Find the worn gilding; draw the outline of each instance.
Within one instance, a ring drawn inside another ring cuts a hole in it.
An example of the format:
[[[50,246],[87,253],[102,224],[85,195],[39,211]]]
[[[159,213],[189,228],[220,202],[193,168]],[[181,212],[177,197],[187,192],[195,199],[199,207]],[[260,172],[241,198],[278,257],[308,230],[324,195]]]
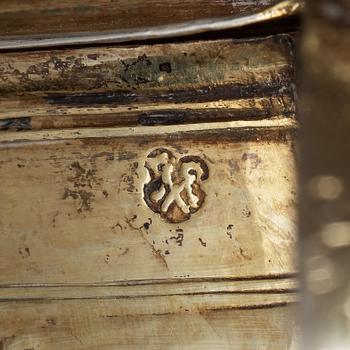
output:
[[[244,349],[295,350],[298,343],[298,329],[295,324],[294,307],[298,299],[296,294],[295,233],[296,214],[295,143],[298,126],[294,116],[293,71],[293,36],[277,35],[253,40],[219,40],[132,47],[107,47],[0,53],[0,116],[2,128],[0,135],[0,349],[128,349]]]

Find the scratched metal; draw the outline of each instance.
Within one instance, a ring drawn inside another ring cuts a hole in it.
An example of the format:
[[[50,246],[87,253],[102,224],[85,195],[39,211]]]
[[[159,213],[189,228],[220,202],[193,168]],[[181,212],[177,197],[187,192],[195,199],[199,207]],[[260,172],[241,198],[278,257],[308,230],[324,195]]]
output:
[[[138,27],[129,29],[118,29],[104,32],[66,33],[62,36],[54,33],[34,35],[27,37],[20,36],[14,37],[5,37],[0,40],[0,50],[38,48],[59,46],[95,44],[120,43],[180,37],[203,33],[243,27],[295,15],[300,13],[304,4],[303,0],[284,0],[262,10],[246,14],[236,14],[232,16],[227,16],[219,18],[198,19],[192,21],[169,24],[165,24],[157,26]]]

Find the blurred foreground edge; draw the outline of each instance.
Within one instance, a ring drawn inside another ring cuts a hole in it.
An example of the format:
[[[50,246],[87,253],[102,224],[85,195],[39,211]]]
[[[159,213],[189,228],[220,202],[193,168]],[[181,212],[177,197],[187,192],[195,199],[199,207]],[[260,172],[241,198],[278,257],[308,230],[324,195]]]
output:
[[[349,140],[350,130],[350,1],[344,0],[330,1],[308,0],[303,31],[302,47],[301,97],[301,121],[302,127],[301,148],[300,207],[300,255],[303,291],[302,313],[304,338],[303,349],[350,349],[350,282],[349,277],[350,255],[350,208],[349,204],[350,192],[350,144]]]

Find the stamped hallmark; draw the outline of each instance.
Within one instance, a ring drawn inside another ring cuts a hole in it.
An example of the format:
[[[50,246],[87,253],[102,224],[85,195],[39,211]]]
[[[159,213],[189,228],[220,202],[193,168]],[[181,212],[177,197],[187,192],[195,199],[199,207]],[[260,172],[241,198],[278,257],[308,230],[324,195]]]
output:
[[[204,160],[197,156],[191,156],[187,155],[177,159],[172,152],[164,148],[158,148],[149,153],[147,157],[144,165],[148,172],[148,177],[145,182],[143,189],[144,200],[151,210],[159,214],[170,223],[178,223],[189,219],[191,215],[199,210],[203,203],[205,198],[205,193],[200,186],[202,182],[208,179],[209,173],[208,167]]]

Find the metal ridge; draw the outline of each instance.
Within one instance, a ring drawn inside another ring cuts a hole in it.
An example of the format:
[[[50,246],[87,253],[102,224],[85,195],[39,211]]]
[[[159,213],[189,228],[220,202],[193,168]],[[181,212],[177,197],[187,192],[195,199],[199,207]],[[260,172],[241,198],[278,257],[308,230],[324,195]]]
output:
[[[304,7],[304,0],[285,0],[258,12],[243,16],[233,16],[218,18],[213,18],[196,20],[173,24],[121,30],[94,32],[86,32],[63,34],[52,34],[27,36],[16,36],[0,37],[0,51],[19,49],[47,48],[52,47],[80,45],[117,43],[125,43],[129,42],[180,37],[208,32],[212,32],[237,28],[299,14]]]

